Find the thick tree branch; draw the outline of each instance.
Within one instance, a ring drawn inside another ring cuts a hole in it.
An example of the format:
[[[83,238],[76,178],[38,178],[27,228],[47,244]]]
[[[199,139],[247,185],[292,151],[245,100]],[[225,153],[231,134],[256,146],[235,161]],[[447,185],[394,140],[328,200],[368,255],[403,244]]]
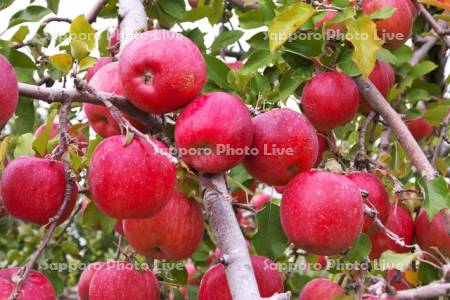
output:
[[[428,285],[416,288],[399,291],[395,294],[395,299],[427,299],[436,298],[442,296],[446,296],[450,295],[450,283],[435,282],[437,283],[432,283]]]
[[[370,81],[360,76],[354,79],[361,93],[369,103],[374,110],[379,113],[387,124],[392,130],[410,159],[415,168],[419,171],[421,175],[427,179],[431,179],[437,176],[437,174],[433,167],[428,160],[426,156],[414,138],[401,118]]]
[[[207,214],[211,228],[222,254],[222,258],[230,290],[234,300],[259,300],[260,298],[257,285],[252,266],[245,239],[242,234],[230,201],[225,195],[228,195],[224,174],[216,174],[212,175],[200,175],[201,182],[204,195],[203,199],[205,210]]]
[[[48,103],[59,102],[63,103],[67,101],[79,102],[103,105],[102,101],[94,95],[90,94],[84,95],[75,89],[54,87],[50,88],[37,86],[23,83],[19,83],[19,95],[33,99],[39,99]],[[98,94],[101,95],[107,99],[120,110],[130,116],[137,119],[145,126],[155,132],[161,130],[162,123],[159,117],[142,112],[136,108],[124,97],[98,91]]]
[[[91,9],[86,15],[86,17],[89,23],[94,23],[98,15],[102,9],[106,4],[109,1],[107,0],[98,0]]]
[[[119,15],[123,18],[120,24],[120,28],[121,42],[120,49],[123,50],[129,42],[135,39],[137,33],[143,32],[147,30],[147,18],[143,4],[141,0],[119,0]]]
[[[450,37],[445,35],[445,26],[443,29],[440,25],[434,18],[431,14],[422,4],[418,3],[416,3],[416,8],[417,6],[418,11],[425,19],[430,25],[436,33],[440,36],[444,43],[447,48],[450,48]]]

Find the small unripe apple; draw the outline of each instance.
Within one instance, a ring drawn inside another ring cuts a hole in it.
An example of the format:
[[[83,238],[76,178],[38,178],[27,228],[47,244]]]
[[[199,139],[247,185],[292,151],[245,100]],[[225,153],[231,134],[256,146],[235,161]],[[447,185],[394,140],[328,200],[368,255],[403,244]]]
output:
[[[345,294],[344,289],[336,283],[330,280],[322,278],[317,278],[319,279],[314,279],[308,282],[303,288],[299,296],[299,300],[331,300],[335,299],[340,296],[344,296]]]
[[[85,135],[80,131],[82,130],[77,131],[73,130],[73,126],[69,132],[69,133],[71,137],[74,141],[77,147],[77,151],[79,155],[83,155],[88,146],[88,142],[89,142]],[[58,125],[56,124],[52,124],[50,130],[48,137],[49,141],[57,136],[59,133]],[[35,138],[38,138],[42,134],[45,129],[47,124],[44,123],[36,130],[34,134]],[[48,152],[50,153],[56,148],[57,144],[58,143],[55,143],[49,146]],[[40,156],[39,153],[36,153],[36,156]]]
[[[261,297],[270,297],[276,293],[282,293],[284,290],[283,281],[275,263],[269,259],[263,256],[252,256],[251,260],[259,291]],[[199,292],[198,294],[199,300],[232,300],[231,294],[229,289],[224,267],[222,264],[216,264],[205,273],[200,284]]]
[[[280,219],[283,229],[290,241],[300,248],[312,254],[329,256],[339,254],[347,250],[356,240],[361,232],[364,219],[363,201],[358,186],[352,181],[343,175],[319,171],[308,171],[300,174],[291,180],[284,191],[281,203]]]
[[[409,4],[404,0],[365,0],[362,4],[362,8],[367,15],[369,15],[381,9],[391,7],[396,9],[392,16],[386,19],[375,21],[377,29],[378,36],[385,41],[386,45],[394,48],[399,46],[405,42],[409,37],[411,33],[413,24],[413,17]]]
[[[327,132],[350,121],[355,115],[358,109],[359,99],[359,92],[357,86],[350,77],[342,73],[336,72],[325,72],[317,75],[307,83],[303,90],[301,101],[303,110],[306,116],[316,129],[323,132]]]
[[[48,279],[48,278],[41,273],[32,269],[27,279],[21,289],[19,295],[18,300],[56,300],[56,294],[52,284]],[[16,285],[16,278],[17,274],[20,270],[20,268],[16,267],[14,268],[0,269],[0,299],[9,299]]]
[[[415,118],[417,119],[407,120],[406,124],[411,133],[417,141],[419,141],[427,138],[431,136],[433,132],[433,128],[425,119],[421,118]]]
[[[202,241],[204,230],[204,225],[201,207],[194,199],[187,198],[178,191],[174,191],[169,201],[161,211],[152,217],[144,219],[127,219],[123,221],[125,236],[132,248],[139,253],[145,256],[160,259],[180,260],[191,256]]]
[[[244,66],[244,64],[240,61],[234,61],[236,62],[227,63],[226,65],[232,70],[241,70]]]
[[[150,270],[136,270],[131,263],[114,261],[104,263],[99,270],[97,270],[91,280],[89,291],[89,300],[127,300],[131,299],[148,300],[159,300],[159,285],[157,279]]]
[[[388,74],[386,71],[386,65],[382,64],[383,63],[377,60],[375,67],[371,73],[368,78],[374,85],[382,95],[386,98],[389,92],[390,88],[390,79]],[[361,113],[367,113],[372,110],[371,106],[360,92],[360,99],[358,111]]]
[[[389,216],[385,224],[385,227],[400,237],[404,239],[404,241],[407,245],[411,245],[413,243],[414,233],[414,222],[409,210],[401,205],[390,205],[390,209]],[[369,256],[373,259],[379,258],[384,251],[389,250],[399,253],[404,253],[409,251],[409,248],[398,245],[383,232],[381,231],[369,235],[372,245],[372,250]]]
[[[253,118],[253,122],[255,129],[253,140],[251,153],[244,159],[243,164],[247,171],[256,179],[270,185],[285,185],[292,178],[300,172],[309,170],[315,164],[318,154],[318,142],[316,132],[308,120],[300,114],[290,109],[276,109],[271,111],[261,114]]]
[[[92,67],[88,69],[86,76],[86,79],[88,83],[89,83],[92,78],[97,72],[100,69],[104,66],[108,64],[113,62],[112,58],[110,57],[100,57]]]
[[[138,39],[131,41],[122,52],[120,60],[120,75],[126,96],[137,108],[150,113],[160,114],[174,111],[184,106],[194,99],[201,91],[206,80],[206,64],[198,47],[189,39],[178,33],[160,29],[155,29],[141,34]]]
[[[431,253],[436,252],[431,248],[433,247],[437,248],[443,255],[450,257],[450,234],[449,230],[450,226],[450,211],[447,209],[443,209],[436,214],[430,222],[427,215],[426,211],[422,209],[416,219],[415,224],[415,230],[416,238],[417,242],[422,249]]]
[[[5,125],[15,112],[17,106],[19,94],[18,91],[18,85],[15,72],[13,68],[9,62],[4,56],[0,54],[0,91],[1,89],[0,98],[0,130]]]
[[[84,111],[88,119],[90,125],[96,133],[104,137],[109,137],[115,135],[120,135],[121,133],[119,125],[105,106],[92,104],[88,103],[84,103],[83,106]],[[118,71],[119,66],[117,62],[112,62],[99,69],[91,79],[89,83],[92,87],[100,91],[111,93],[122,96],[124,94]],[[145,131],[145,128],[136,120],[124,114],[124,115],[132,124],[134,126],[141,131]]]
[[[9,214],[18,219],[31,222],[40,225],[45,225],[54,217],[63,203],[66,186],[66,181],[64,169],[62,162],[58,161],[51,161],[47,159],[32,157],[19,157],[8,164],[3,173],[1,180],[1,193],[5,207]],[[59,221],[60,224],[70,216],[75,204],[78,193],[77,185],[75,183],[72,188],[72,196],[64,212]]]
[[[199,171],[207,173],[218,173],[226,171],[237,165],[244,157],[251,144],[254,130],[250,113],[242,100],[230,94],[222,92],[213,92],[201,96],[197,98],[185,108],[178,118],[175,127],[175,139],[177,147],[180,151],[181,156],[184,161],[193,168]]]
[[[79,279],[78,284],[78,293],[80,300],[89,300],[89,290],[92,278],[96,272],[100,269],[102,265],[106,263],[107,262],[93,262],[95,263],[90,263],[83,271]]]
[[[368,192],[368,197],[364,199],[365,203],[371,208],[375,209],[378,213],[378,217],[384,225],[389,215],[389,211],[390,207],[389,199],[383,184],[376,176],[370,173],[362,172],[354,172],[347,175],[347,177],[357,184],[359,188],[367,192]],[[368,233],[373,233],[379,230],[377,226],[369,216],[365,216],[364,220],[363,232]]]
[[[106,214],[116,219],[147,218],[156,214],[167,204],[175,186],[176,178],[176,167],[166,156],[156,151],[150,143],[139,137],[134,137],[130,143],[126,145],[126,136],[113,136],[106,139],[99,144],[92,155],[88,176],[89,187],[97,207]],[[166,151],[167,148],[154,139],[153,143],[160,147],[160,151]]]

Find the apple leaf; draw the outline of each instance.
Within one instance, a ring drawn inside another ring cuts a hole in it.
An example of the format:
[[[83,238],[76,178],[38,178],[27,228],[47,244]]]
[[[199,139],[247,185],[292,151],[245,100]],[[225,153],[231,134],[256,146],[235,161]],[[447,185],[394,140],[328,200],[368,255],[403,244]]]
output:
[[[264,207],[256,216],[258,227],[257,233],[253,236],[252,241],[257,253],[275,260],[281,256],[288,245],[288,240],[282,228],[280,220],[280,207],[270,202],[264,205]]]
[[[429,123],[433,126],[439,126],[442,122],[448,113],[450,108],[450,104],[443,104],[430,108],[425,112],[423,116],[427,121]]]
[[[20,26],[20,27],[11,38],[11,40],[17,43],[23,43],[26,37],[29,33],[30,32],[28,26]]]
[[[95,46],[95,31],[84,15],[81,15],[73,19],[69,30],[71,37],[71,41],[76,41],[86,43],[88,51],[92,50]]]
[[[430,283],[441,278],[442,278],[442,271],[434,267],[427,263],[421,263],[419,264],[418,275],[419,279],[421,283],[425,285]]]
[[[390,269],[397,269],[401,271],[404,271],[409,268],[412,262],[417,259],[419,253],[396,253],[390,250],[386,250],[388,251],[383,252],[378,262],[380,269],[384,271]]]
[[[194,22],[209,16],[213,14],[214,10],[214,8],[210,6],[201,6],[203,7],[198,7],[191,10],[187,12],[183,20],[185,22]]]
[[[292,5],[284,11],[275,17],[269,25],[269,32],[268,30],[269,38],[269,48],[271,52],[273,52],[283,45],[296,30],[313,16],[315,9],[311,5],[301,2]]]
[[[220,50],[225,48],[230,45],[235,43],[236,42],[241,38],[244,33],[242,31],[238,30],[232,30],[230,31],[225,31],[220,33],[214,41],[211,46],[211,51],[214,53],[218,53]]]
[[[35,107],[33,103],[28,100],[24,99],[21,97],[17,106],[15,114],[16,117],[14,122],[12,125],[15,133],[23,134],[29,132],[33,131],[36,117]]]
[[[204,55],[204,57],[207,67],[208,80],[212,81],[213,82],[223,89],[229,90],[230,88],[227,81],[228,74],[231,70],[226,66],[224,62],[213,56],[209,55]]]
[[[186,10],[185,1],[183,0],[162,0],[158,1],[159,5],[165,13],[178,20],[182,20],[186,15]]]
[[[356,10],[352,7],[347,7],[343,9],[343,10],[336,14],[336,16],[332,19],[333,23],[340,23],[345,21],[355,16],[356,14]]]
[[[244,66],[243,71],[244,74],[248,74],[258,70],[261,67],[269,65],[272,61],[272,57],[271,53],[267,50],[257,50],[251,54]]]
[[[367,16],[363,16],[356,19],[353,18],[346,21],[347,32],[346,37],[351,42],[354,47],[352,58],[355,63],[364,77],[367,78],[375,67],[376,58],[376,54],[381,48],[382,42],[377,36],[375,23]]]
[[[2,10],[10,6],[14,1],[15,0],[0,0],[0,10]]]
[[[9,22],[8,29],[16,25],[26,22],[36,22],[40,20],[45,16],[52,12],[48,9],[46,7],[38,6],[33,6],[33,5],[19,11],[12,16]]]
[[[96,58],[88,56],[80,60],[79,65],[79,70],[80,72],[88,69],[96,63]]]
[[[72,56],[70,54],[66,53],[61,53],[49,57],[49,60],[52,65],[58,70],[66,74],[71,70],[73,62]]]
[[[170,270],[165,278],[168,282],[180,285],[182,285],[186,284],[187,278],[187,272],[185,268],[181,262],[171,261],[166,261],[161,263],[165,264],[169,264],[167,265],[170,266]]]
[[[343,259],[347,262],[352,263],[356,263],[360,262],[370,254],[372,247],[371,241],[370,240],[367,234],[363,233],[362,232]]]
[[[56,14],[58,13],[59,6],[60,0],[46,0],[47,2],[47,6],[50,10]]]
[[[435,63],[431,62],[432,61],[424,60],[426,61],[422,61],[413,67],[408,74],[409,77],[413,79],[416,79],[421,77],[429,73],[434,70],[438,67]]]
[[[422,190],[424,196],[424,200],[423,207],[427,213],[428,219],[431,221],[438,212],[442,209],[446,208],[450,208],[450,193],[448,185],[444,177],[439,177],[429,180],[424,180],[423,178],[419,178],[419,184]]]
[[[42,157],[44,157],[47,152],[47,147],[49,139],[50,134],[54,123],[54,120],[57,114],[57,110],[52,110],[49,114],[44,130],[40,133],[38,137],[35,138],[32,145],[34,150]]]
[[[384,7],[374,12],[370,15],[370,18],[373,20],[381,20],[390,18],[395,12],[396,10],[396,8],[392,7]]]
[[[14,151],[14,157],[25,156],[33,156],[34,152],[32,148],[32,144],[34,137],[32,133],[26,133],[17,137],[16,141],[16,145]]]

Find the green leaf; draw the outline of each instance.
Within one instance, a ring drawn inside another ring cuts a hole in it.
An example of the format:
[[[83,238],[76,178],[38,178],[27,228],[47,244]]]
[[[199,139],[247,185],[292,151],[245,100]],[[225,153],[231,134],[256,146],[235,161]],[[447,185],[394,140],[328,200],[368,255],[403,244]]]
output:
[[[333,23],[340,23],[345,21],[355,16],[356,14],[356,10],[352,7],[347,7],[343,9],[343,10],[336,14],[336,16],[332,19]]]
[[[185,1],[183,0],[159,0],[158,2],[160,7],[164,10],[164,12],[178,20],[182,20],[186,15],[186,10]]]
[[[11,18],[9,22],[8,29],[16,25],[26,22],[36,22],[40,20],[45,16],[52,12],[51,11],[51,10],[41,6],[28,6],[28,7],[15,13]]]
[[[405,45],[400,45],[399,47],[394,50],[393,51],[392,53],[396,56],[398,63],[397,65],[400,65],[409,62],[413,54],[413,50],[412,48]]]
[[[52,65],[58,70],[66,74],[71,70],[73,61],[72,56],[66,53],[61,53],[49,57],[49,60]]]
[[[244,66],[243,71],[244,74],[247,74],[256,71],[261,67],[269,65],[272,61],[272,57],[271,53],[267,50],[257,50],[250,55],[247,61]]]
[[[79,70],[80,72],[88,69],[96,63],[96,58],[88,56],[80,60],[79,65]]]
[[[184,35],[193,41],[202,52],[204,52],[206,49],[205,45],[204,36],[204,35],[206,35],[197,28],[192,29],[192,30],[184,32]]]
[[[183,21],[188,22],[194,22],[204,18],[207,17],[211,16],[214,12],[214,8],[210,6],[201,6],[203,7],[198,7],[191,10],[187,12],[183,20]]]
[[[35,120],[35,109],[33,101],[26,99],[20,98],[15,114],[16,118],[13,124],[14,131],[19,134],[22,134],[33,131]]]
[[[376,25],[368,16],[363,16],[357,19],[350,19],[346,21],[347,33],[347,37],[354,47],[354,52],[352,56],[353,60],[358,67],[363,76],[367,79],[375,66],[376,58],[376,54],[380,49],[382,44],[376,33]]]
[[[19,136],[16,141],[16,145],[14,151],[14,157],[25,156],[33,156],[34,152],[32,148],[32,144],[34,137],[32,133],[26,133]]]
[[[214,41],[211,46],[211,51],[214,53],[218,53],[219,51],[236,42],[241,38],[244,33],[242,31],[238,30],[233,30],[229,31],[225,31],[220,33]]]
[[[219,23],[222,19],[222,18],[224,11],[224,1],[220,0],[212,0],[211,5],[211,6],[214,9],[212,14],[208,16],[209,23],[213,25]]]
[[[396,56],[391,52],[388,50],[384,48],[381,48],[377,53],[377,59],[387,62],[393,65],[397,66],[399,61],[398,60]]]
[[[323,40],[324,36],[320,34],[321,38],[322,39],[318,39],[314,37],[309,38],[305,39],[294,39],[285,43],[284,46],[287,49],[285,50],[308,58],[316,57],[320,56],[323,52],[325,44]]]
[[[204,57],[207,67],[208,80],[212,81],[220,87],[224,89],[229,89],[229,86],[227,80],[228,74],[231,70],[226,66],[224,62],[220,60],[213,56],[208,55],[204,55]]]
[[[53,13],[57,14],[58,12],[60,0],[46,0],[47,2],[47,6]]]
[[[23,43],[26,37],[29,33],[30,32],[28,26],[20,26],[20,28],[16,31],[14,35],[12,36],[11,41],[13,41],[17,43]]]
[[[109,46],[109,37],[110,35],[108,30],[104,30],[100,35],[100,37],[98,41],[98,48],[101,57],[109,56],[110,55]]]
[[[343,259],[347,262],[352,263],[356,263],[360,262],[370,254],[372,246],[371,242],[367,234],[363,233],[361,233],[357,240],[352,246],[350,250],[348,252]]]
[[[396,8],[392,7],[384,7],[380,9],[369,15],[372,20],[381,20],[390,18],[395,12],[396,10]]]
[[[66,253],[70,254],[74,256],[79,256],[79,250],[78,245],[70,241],[63,241],[61,244],[61,249]]]
[[[273,52],[283,45],[296,30],[302,25],[315,13],[315,9],[311,5],[302,2],[294,4],[277,16],[275,17],[269,25],[269,32],[268,30],[269,38],[269,48],[271,52]]]
[[[181,262],[175,262],[177,261],[170,262],[168,261],[164,263],[168,263],[170,267],[170,271],[168,275],[165,279],[171,283],[182,285],[186,284],[188,274],[185,268]]]
[[[424,200],[423,207],[427,213],[428,219],[431,221],[438,212],[442,209],[446,208],[450,208],[450,193],[447,182],[444,177],[439,177],[430,180],[426,180],[422,178],[419,178],[419,184],[422,190],[424,196]]]
[[[271,203],[267,203],[262,211],[258,212],[257,217],[258,230],[252,239],[255,248],[257,253],[275,260],[281,256],[288,245],[288,240],[281,226],[280,217],[280,207]]]
[[[302,69],[299,69],[295,70],[291,70],[282,76],[279,87],[277,98],[278,101],[286,101],[286,100],[289,96],[293,95],[296,89],[304,82],[308,79],[303,76],[307,73]]]
[[[442,272],[436,268],[427,263],[423,262],[419,264],[418,275],[419,279],[422,284],[426,285],[432,282],[441,278],[442,278]]]
[[[413,67],[407,75],[413,79],[416,79],[425,75],[436,69],[438,66],[434,63],[430,61],[421,61],[421,62],[414,66]]]
[[[0,10],[2,10],[10,6],[14,1],[15,0],[0,0]]]
[[[404,271],[409,268],[411,263],[417,258],[418,254],[419,253],[396,253],[390,250],[388,250],[383,253],[379,259],[379,265],[380,269],[384,271],[390,269],[394,268],[400,270],[400,271]]]
[[[333,4],[339,7],[344,8],[349,6],[349,0],[333,0],[333,2],[332,0]]]
[[[95,46],[95,31],[84,15],[80,15],[74,19],[71,24],[69,32],[70,32],[72,42],[73,41],[77,41],[84,42],[87,46],[87,48],[90,52]]]
[[[441,124],[448,113],[450,108],[450,104],[442,104],[434,107],[430,108],[425,112],[423,116],[431,125],[436,127],[440,125]]]
[[[49,114],[48,119],[47,117],[46,125],[44,129],[39,136],[35,138],[32,145],[34,150],[42,157],[44,157],[47,152],[48,146],[49,137],[54,123],[54,120],[57,114],[57,110],[52,110]]]

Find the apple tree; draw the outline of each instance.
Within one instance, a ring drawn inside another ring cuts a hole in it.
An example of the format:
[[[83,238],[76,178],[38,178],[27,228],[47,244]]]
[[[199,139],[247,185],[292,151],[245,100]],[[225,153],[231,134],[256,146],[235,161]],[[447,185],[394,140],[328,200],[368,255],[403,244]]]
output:
[[[61,17],[61,10],[69,1],[29,0],[25,8],[10,0],[0,2],[0,14],[7,22],[0,35],[0,299],[202,299],[444,299],[450,295],[450,145],[449,134],[450,112],[449,92],[450,2],[443,0],[333,0],[315,1],[281,0],[156,0],[96,0],[85,14]],[[54,24],[68,30],[60,35]]]

